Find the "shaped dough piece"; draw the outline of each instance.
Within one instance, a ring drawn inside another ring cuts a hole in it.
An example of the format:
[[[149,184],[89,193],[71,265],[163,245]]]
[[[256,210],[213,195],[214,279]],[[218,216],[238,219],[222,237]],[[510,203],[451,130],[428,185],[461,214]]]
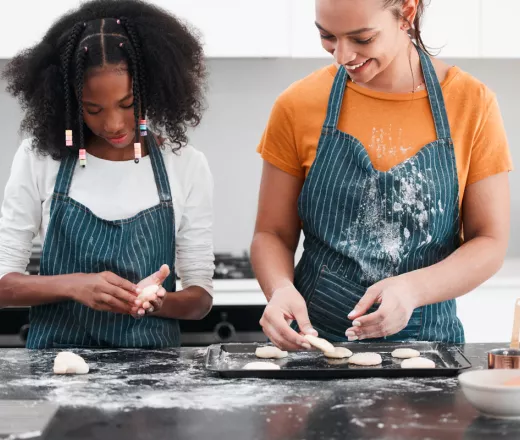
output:
[[[246,364],[243,368],[243,369],[248,370],[280,370],[280,366],[276,364],[269,362],[253,362]]]
[[[420,357],[414,357],[416,358],[405,359],[401,364],[401,368],[436,368],[436,367],[435,363],[431,360],[426,358]]]
[[[351,357],[353,353],[348,349],[344,347],[334,347],[334,351],[332,352],[325,352],[324,354],[327,358],[340,359]]]
[[[406,359],[410,358],[419,357],[420,356],[420,352],[416,350],[408,348],[398,348],[392,352],[392,357],[402,359]]]
[[[322,338],[316,337],[312,335],[304,335],[304,338],[313,346],[324,352],[324,353],[329,352],[334,352],[335,348],[331,343],[326,340]]]
[[[364,366],[369,366],[378,365],[382,363],[382,357],[377,353],[372,353],[358,353],[349,358],[349,364]]]
[[[284,358],[288,356],[288,352],[280,350],[278,347],[272,346],[265,346],[263,347],[258,347],[255,352],[255,354],[258,358],[269,359],[280,359]]]
[[[153,296],[157,293],[160,287],[161,286],[155,285],[151,285],[144,288],[137,298],[138,299],[144,302],[151,300]]]
[[[71,352],[60,352],[56,357],[54,363],[54,374],[87,374],[89,371],[89,366],[82,357]]]

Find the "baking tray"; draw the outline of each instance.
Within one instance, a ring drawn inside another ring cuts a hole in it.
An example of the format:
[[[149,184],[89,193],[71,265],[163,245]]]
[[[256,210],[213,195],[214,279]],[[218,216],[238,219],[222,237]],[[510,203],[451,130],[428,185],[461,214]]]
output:
[[[367,352],[377,352],[382,356],[383,362],[378,366],[357,366],[348,364],[348,358],[342,359],[327,359],[320,350],[289,352],[289,356],[283,359],[258,359],[255,355],[256,348],[267,344],[247,343],[216,344],[208,347],[205,362],[206,369],[227,378],[264,378],[297,379],[309,378],[316,379],[349,378],[392,377],[424,377],[455,376],[462,370],[470,368],[471,364],[468,360],[455,345],[427,342],[412,342],[408,343],[347,343],[334,345],[346,347],[354,353]],[[402,360],[393,358],[390,353],[397,348],[412,348],[421,352],[421,356],[433,360],[437,368],[425,369],[404,369],[399,366]],[[256,361],[266,361],[278,364],[281,370],[245,370],[241,368],[248,363]]]

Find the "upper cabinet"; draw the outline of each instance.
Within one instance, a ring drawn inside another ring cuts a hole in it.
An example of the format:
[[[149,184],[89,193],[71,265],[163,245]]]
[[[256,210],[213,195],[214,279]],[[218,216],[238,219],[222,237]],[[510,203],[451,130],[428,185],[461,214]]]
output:
[[[480,56],[481,13],[480,2],[476,0],[432,0],[426,8],[423,19],[422,37],[425,45],[441,58],[475,58]]]
[[[191,25],[200,32],[206,55],[211,58],[258,58],[267,57],[318,58],[331,59],[331,55],[322,48],[318,30],[315,25],[315,0],[148,0],[166,9]],[[442,58],[505,58],[520,57],[520,47],[516,33],[516,22],[520,15],[520,0],[431,0],[425,11],[422,34],[425,44]],[[68,10],[79,5],[82,0],[16,0],[7,4],[2,10],[3,18],[0,28],[0,58],[11,58],[15,53],[38,42],[52,23]]]
[[[330,54],[323,49],[318,29],[315,25],[315,0],[290,0],[290,14],[291,52],[291,56],[295,58],[333,58]]]
[[[520,0],[482,0],[482,56],[488,58],[520,58],[520,39],[518,35],[518,22],[520,18]]]
[[[290,34],[288,30],[289,16],[289,2],[285,0],[155,0],[154,3],[163,7],[180,18],[184,19],[200,31],[202,35],[206,56],[213,57],[290,57]]]
[[[440,52],[439,57],[478,57],[480,50],[479,34],[480,30],[480,4],[478,0],[432,0],[426,9],[423,21],[423,28],[422,32],[423,40],[428,47],[432,48],[434,53]],[[322,48],[318,30],[315,25],[315,0],[291,0],[291,25],[292,31],[291,44],[293,57],[302,58],[330,58],[331,56]]]
[[[76,7],[80,4],[80,0],[54,0],[50,1],[32,0],[20,0],[2,3],[2,23],[0,27],[0,58],[5,59],[11,58],[17,53],[38,43],[55,20],[68,11]]]

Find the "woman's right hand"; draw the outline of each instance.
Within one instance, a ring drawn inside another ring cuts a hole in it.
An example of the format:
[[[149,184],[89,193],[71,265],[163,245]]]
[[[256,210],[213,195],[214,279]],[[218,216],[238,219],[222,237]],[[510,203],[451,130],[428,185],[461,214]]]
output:
[[[277,346],[281,349],[288,350],[300,350],[303,346],[306,350],[311,348],[309,343],[302,335],[307,334],[318,336],[317,332],[311,325],[305,301],[301,294],[297,291],[294,285],[290,284],[281,288],[276,289],[264,311],[260,323],[266,336]],[[295,319],[302,334],[299,334],[290,327],[290,323]]]
[[[139,291],[137,286],[129,281],[120,277],[112,272],[104,272],[95,274],[77,274],[65,275],[62,279],[64,283],[62,287],[68,290],[70,298],[95,310],[126,314],[133,314],[141,303],[137,298]]]

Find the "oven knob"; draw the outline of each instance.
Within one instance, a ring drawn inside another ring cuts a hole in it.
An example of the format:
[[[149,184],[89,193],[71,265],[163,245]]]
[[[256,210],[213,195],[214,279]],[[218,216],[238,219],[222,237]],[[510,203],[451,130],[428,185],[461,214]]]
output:
[[[27,340],[28,335],[30,326],[29,324],[24,324],[20,329],[19,334],[21,338],[25,343]]]
[[[214,336],[217,341],[222,342],[231,340],[236,337],[236,331],[234,327],[227,319],[227,313],[223,312],[221,315],[221,321],[215,326],[214,331]]]

